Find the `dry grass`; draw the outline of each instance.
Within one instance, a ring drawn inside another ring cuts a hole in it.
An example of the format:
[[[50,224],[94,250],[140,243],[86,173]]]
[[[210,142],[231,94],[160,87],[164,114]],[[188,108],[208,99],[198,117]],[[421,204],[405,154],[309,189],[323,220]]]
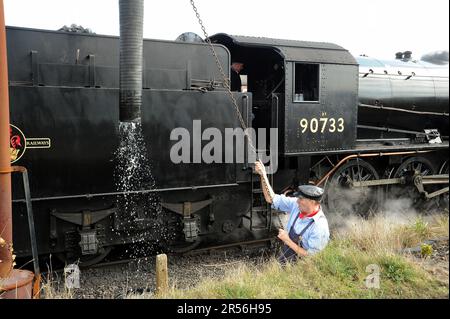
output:
[[[396,222],[384,216],[378,216],[369,220],[354,219],[338,232],[325,250],[318,254],[283,268],[274,260],[259,268],[244,265],[229,271],[225,279],[218,281],[213,278],[206,279],[193,289],[184,291],[173,286],[169,293],[158,298],[194,299],[199,298],[223,298],[227,299],[244,298],[376,298],[448,298],[448,284],[437,280],[424,270],[419,264],[399,253],[403,248],[421,244],[424,240],[432,238],[448,237],[449,215],[419,217],[409,221]],[[370,265],[376,265],[381,269],[380,289],[368,289],[365,284],[365,280],[369,274],[366,268]],[[155,298],[148,295],[140,298]]]
[[[349,242],[357,248],[363,251],[369,251],[373,253],[397,253],[407,247],[411,247],[419,245],[425,240],[433,238],[441,238],[449,236],[449,215],[416,216],[404,219],[392,219],[385,215],[378,215],[368,220],[361,218],[354,217],[346,223],[346,226],[338,230],[333,237],[337,240]]]
[[[53,271],[52,266],[51,268],[51,261],[48,267],[48,272],[41,279],[40,295],[42,299],[75,299],[75,293],[73,289],[67,288],[65,284],[66,280],[66,275],[64,272],[60,275],[59,273]],[[62,276],[62,278],[59,277]]]
[[[274,299],[347,298],[351,299],[358,298],[448,298],[448,287],[433,279],[430,275],[406,259],[394,255],[374,256],[347,248],[341,247],[333,243],[326,250],[310,259],[303,260],[296,264],[287,266],[283,269],[274,259],[259,269],[245,267],[231,271],[225,279],[219,282],[211,278],[202,282],[195,288],[191,290],[181,290],[173,288],[169,293],[158,298],[193,299],[255,299]],[[380,264],[381,272],[380,289],[368,289],[365,285],[365,279],[368,275],[365,268],[371,264]],[[145,298],[151,296],[141,296]]]
[[[69,289],[64,286],[64,282],[60,285],[58,280],[54,279],[49,275],[42,279],[40,294],[42,299],[75,299],[75,294],[73,289]]]

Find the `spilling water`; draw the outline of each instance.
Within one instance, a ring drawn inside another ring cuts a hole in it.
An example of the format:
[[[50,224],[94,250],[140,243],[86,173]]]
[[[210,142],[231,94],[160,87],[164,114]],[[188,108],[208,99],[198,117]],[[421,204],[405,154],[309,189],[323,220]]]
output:
[[[157,193],[151,191],[155,189],[155,179],[152,173],[152,166],[149,159],[150,155],[145,142],[141,124],[137,123],[120,123],[119,128],[120,144],[115,154],[116,163],[115,176],[116,190],[123,195],[118,196],[117,201],[117,209],[114,228],[116,233],[122,238],[129,240],[133,243],[131,252],[128,252],[134,257],[141,257],[149,251],[153,249],[155,244],[159,242],[164,243],[165,234],[162,219],[160,199]]]

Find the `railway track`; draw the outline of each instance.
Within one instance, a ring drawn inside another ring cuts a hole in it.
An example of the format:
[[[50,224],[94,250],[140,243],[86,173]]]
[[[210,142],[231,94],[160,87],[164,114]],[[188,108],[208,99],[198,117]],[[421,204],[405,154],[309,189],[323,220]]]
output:
[[[127,298],[127,296],[139,295],[143,293],[152,293],[156,290],[155,281],[155,264],[156,254],[135,258],[125,258],[118,260],[108,260],[86,268],[80,267],[80,288],[68,292],[65,286],[65,278],[64,269],[53,270],[42,274],[44,279],[44,298],[55,298],[55,296],[70,299],[110,298],[115,299]],[[172,284],[183,289],[195,286],[203,278],[223,278],[227,272],[241,265],[258,264],[266,263],[271,256],[276,242],[276,238],[264,238],[264,239],[248,241],[232,244],[217,245],[208,247],[198,248],[188,253],[178,253],[168,254],[169,270],[169,278]]]
[[[185,253],[168,253],[170,259],[170,256],[186,256],[184,257],[196,256],[204,254],[217,254],[221,252],[225,253],[230,250],[237,249],[242,252],[250,252],[259,249],[271,249],[275,247],[276,243],[276,239],[273,237],[256,240],[246,241],[242,242],[197,248]],[[136,263],[148,261],[156,255],[148,255],[150,256],[137,257],[133,257],[107,261],[97,263],[97,264],[86,267],[80,266],[81,269],[93,269],[106,268],[112,266],[116,266],[128,264],[134,262]],[[50,270],[53,273],[64,273],[64,268],[58,268]],[[42,272],[42,276],[46,276],[49,272]]]
[[[257,249],[268,248],[273,248],[275,244],[275,238],[264,238],[266,239],[255,240],[236,243],[220,245],[213,246],[194,249],[186,253],[173,253],[173,255],[180,256],[187,256],[185,257],[194,256],[210,253],[210,254],[222,252],[236,248],[243,252],[249,251]],[[146,257],[132,258],[128,258],[121,260],[102,262],[92,266],[87,268],[99,268],[118,265],[125,264],[132,262],[146,261],[155,256],[144,256]]]

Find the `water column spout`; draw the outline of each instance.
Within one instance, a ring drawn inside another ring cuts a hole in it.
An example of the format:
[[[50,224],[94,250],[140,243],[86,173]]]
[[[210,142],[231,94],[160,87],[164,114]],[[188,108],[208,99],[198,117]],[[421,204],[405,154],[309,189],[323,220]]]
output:
[[[10,118],[9,113],[8,75],[6,35],[3,0],[0,0],[0,278],[6,278],[11,272],[13,263],[11,250],[12,240],[12,209],[11,186],[11,171],[9,122]]]
[[[142,90],[143,66],[143,34],[144,12],[144,0],[119,0],[120,18],[120,112],[120,122],[141,122]]]

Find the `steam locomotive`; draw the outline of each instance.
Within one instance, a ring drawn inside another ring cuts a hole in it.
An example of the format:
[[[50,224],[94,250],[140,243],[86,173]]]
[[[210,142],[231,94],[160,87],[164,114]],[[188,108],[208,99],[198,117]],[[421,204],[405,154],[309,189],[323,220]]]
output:
[[[32,204],[36,229],[36,239],[29,236],[25,194],[20,176],[13,175],[13,219],[15,251],[18,256],[31,256],[30,241],[36,240],[40,255],[54,254],[67,260],[80,259],[86,263],[97,263],[115,247],[128,243],[161,241],[162,232],[170,250],[182,252],[213,243],[229,243],[270,237],[279,226],[278,213],[265,204],[258,180],[247,161],[239,162],[231,153],[232,162],[216,161],[209,163],[196,159],[210,140],[201,138],[197,124],[225,135],[227,128],[241,128],[240,122],[208,45],[196,42],[144,40],[142,127],[144,157],[151,161],[152,178],[145,175],[138,187],[124,191],[117,188],[116,154],[121,145],[119,111],[119,38],[115,37],[8,27],[7,34],[11,123],[11,162],[28,169]],[[376,212],[383,197],[393,193],[413,198],[417,205],[448,206],[448,118],[449,112],[448,67],[411,59],[408,53],[399,54],[395,60],[383,61],[367,57],[354,57],[342,47],[332,44],[236,36],[218,34],[210,37],[221,65],[228,66],[236,56],[244,64],[244,92],[233,92],[244,124],[255,129],[257,140],[263,139],[259,132],[276,127],[279,136],[256,151],[269,158],[276,168],[270,177],[276,193],[287,193],[298,184],[314,183],[326,189],[325,203],[327,214],[346,212],[367,215]],[[177,128],[194,136],[188,148],[188,161],[173,163],[173,148],[177,141],[170,137]],[[131,214],[118,203],[126,196],[133,196],[136,207]],[[230,77],[229,69],[225,67],[226,77]]]

